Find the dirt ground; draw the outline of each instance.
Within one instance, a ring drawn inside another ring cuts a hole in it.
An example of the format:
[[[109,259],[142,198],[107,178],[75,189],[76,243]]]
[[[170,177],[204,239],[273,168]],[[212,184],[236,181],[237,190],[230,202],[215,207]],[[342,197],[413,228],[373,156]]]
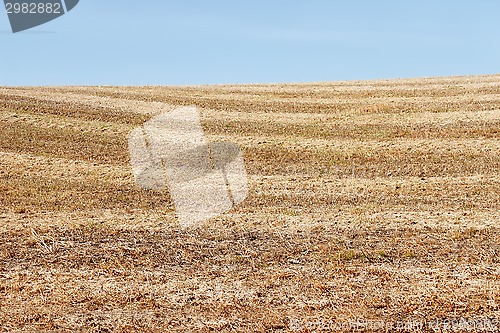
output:
[[[487,76],[302,84],[197,86],[176,87],[0,87],[0,319],[0,332],[238,332],[387,331],[499,331],[500,321],[500,75]],[[240,206],[190,229],[179,226],[169,192],[141,190],[135,185],[129,162],[127,139],[129,132],[152,117],[181,105],[196,105],[200,110],[202,125],[209,141],[231,141],[241,146],[248,174],[249,196]]]

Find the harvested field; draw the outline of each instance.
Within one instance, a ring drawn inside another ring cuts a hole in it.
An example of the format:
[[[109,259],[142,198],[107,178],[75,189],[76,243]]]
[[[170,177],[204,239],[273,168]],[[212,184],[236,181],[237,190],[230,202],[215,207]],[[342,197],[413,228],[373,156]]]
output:
[[[390,324],[405,323],[409,331],[431,331],[449,320],[467,321],[491,325],[500,331],[500,75],[487,76],[299,84],[155,87],[0,87],[0,277],[0,332],[225,332],[349,331],[349,325],[358,321],[358,331],[392,331]],[[129,131],[160,113],[182,105],[198,105],[208,141],[230,141],[241,145],[248,173],[249,197],[238,207],[193,229],[179,227],[169,193],[139,189],[134,183],[129,162],[127,138]]]

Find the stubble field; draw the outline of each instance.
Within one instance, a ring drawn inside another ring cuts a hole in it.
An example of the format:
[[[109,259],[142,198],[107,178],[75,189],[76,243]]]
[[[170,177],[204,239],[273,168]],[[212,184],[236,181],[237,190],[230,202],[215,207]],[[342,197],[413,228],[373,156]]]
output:
[[[398,323],[421,325],[421,331],[432,331],[432,325],[459,319],[500,325],[500,75],[487,76],[306,84],[167,87],[0,87],[0,332],[93,332],[280,331],[347,330],[355,321],[361,331],[383,331]],[[129,131],[156,115],[182,105],[197,105],[208,141],[228,141],[240,144],[248,172],[249,195],[246,201],[229,212],[191,229],[179,227],[169,193],[137,189],[129,165],[127,139]]]

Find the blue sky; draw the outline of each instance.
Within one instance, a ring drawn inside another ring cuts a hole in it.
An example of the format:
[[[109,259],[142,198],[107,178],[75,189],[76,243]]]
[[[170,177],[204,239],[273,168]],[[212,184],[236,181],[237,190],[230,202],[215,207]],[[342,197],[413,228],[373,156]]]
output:
[[[4,6],[0,7],[0,38],[1,44],[0,85],[166,85],[287,82],[307,82],[500,73],[500,0],[459,1],[435,0],[404,1],[374,0],[331,1],[257,0],[248,1],[150,0],[146,1],[80,0],[80,4],[67,14],[42,26],[15,35],[11,32]]]

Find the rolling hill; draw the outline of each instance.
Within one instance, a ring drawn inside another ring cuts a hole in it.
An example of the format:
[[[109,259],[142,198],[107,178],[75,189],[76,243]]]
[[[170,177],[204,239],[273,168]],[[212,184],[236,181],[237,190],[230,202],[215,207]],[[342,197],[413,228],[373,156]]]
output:
[[[324,83],[163,87],[0,87],[0,273],[0,331],[168,332],[173,331],[304,331],[326,325],[333,330],[347,330],[347,326],[364,319],[366,331],[376,331],[398,322],[422,324],[425,331],[448,320],[482,321],[500,316],[500,75]],[[192,229],[180,227],[168,193],[138,189],[129,166],[127,138],[131,130],[154,116],[182,105],[197,105],[208,141],[231,141],[241,146],[248,174],[249,196],[241,205]]]

